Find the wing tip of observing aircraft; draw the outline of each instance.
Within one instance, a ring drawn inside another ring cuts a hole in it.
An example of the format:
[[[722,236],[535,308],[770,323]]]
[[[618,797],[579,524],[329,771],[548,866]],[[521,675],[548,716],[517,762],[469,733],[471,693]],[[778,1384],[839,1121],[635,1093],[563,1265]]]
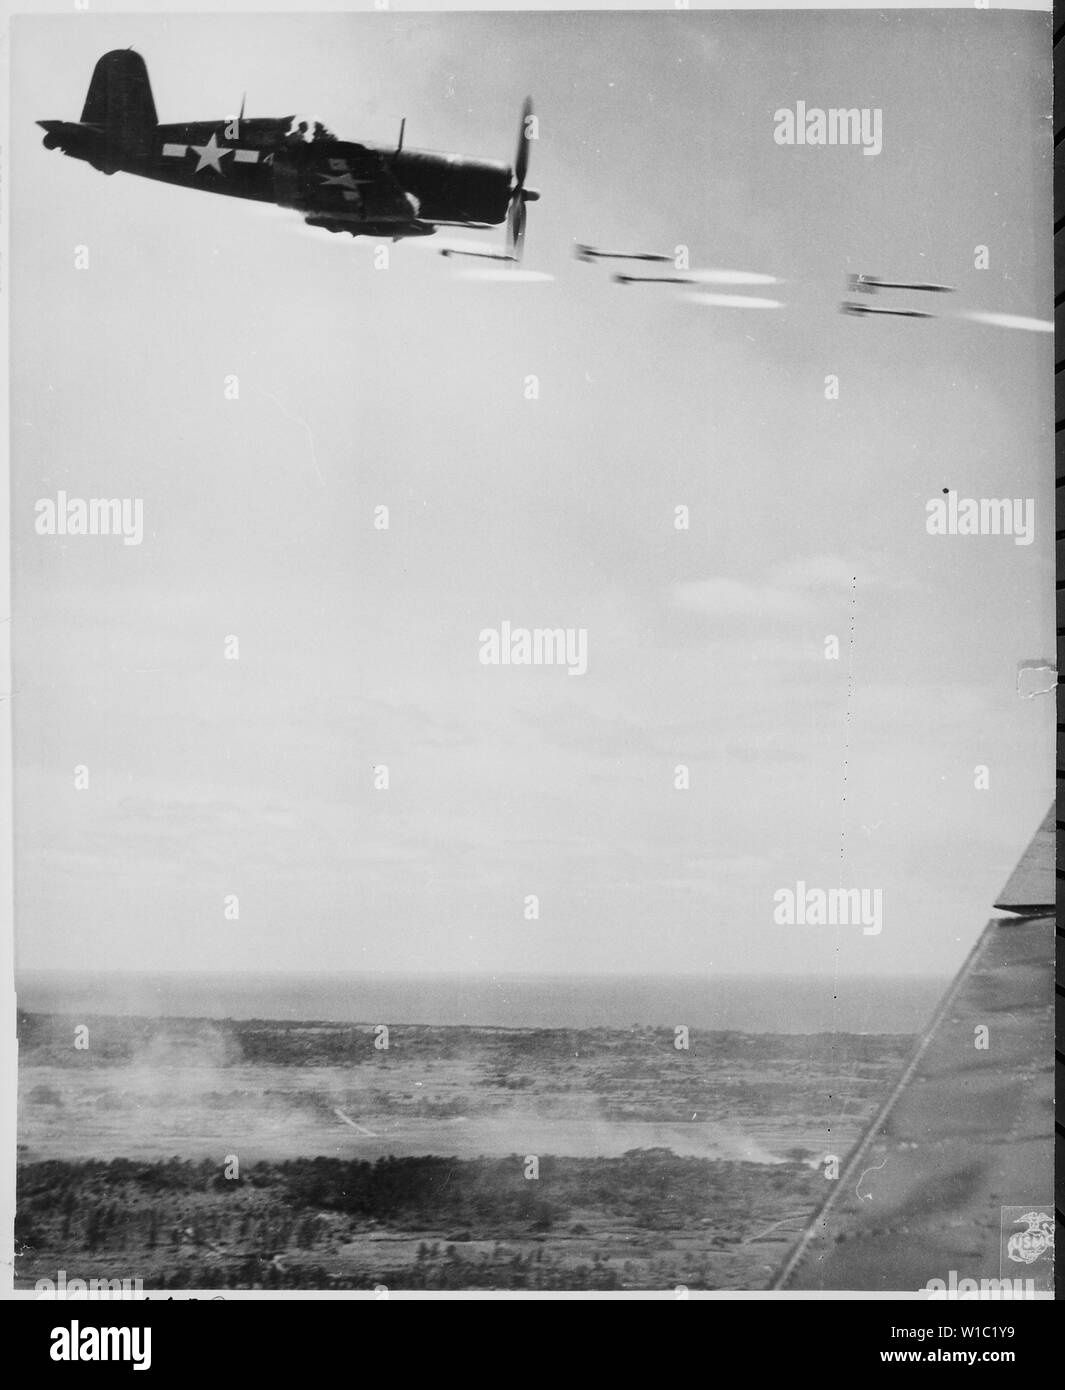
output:
[[[799,1235],[770,1287],[791,1290],[911,1292],[946,1298],[951,1281],[970,1280],[979,1297],[1051,1296],[1053,1246],[1043,1233],[1019,1230],[1029,1219],[1054,1222],[1054,1085],[1055,809],[1052,805],[994,906],[1018,915],[990,920],[918,1040],[902,1074]]]
[[[1027,916],[1054,912],[1056,900],[1056,808],[1053,804],[994,904],[996,909]]]

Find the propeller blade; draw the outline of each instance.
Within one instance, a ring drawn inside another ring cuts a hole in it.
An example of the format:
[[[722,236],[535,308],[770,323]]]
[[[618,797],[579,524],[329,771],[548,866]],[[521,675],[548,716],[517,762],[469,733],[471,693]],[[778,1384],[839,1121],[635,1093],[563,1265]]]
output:
[[[514,166],[515,190],[523,189],[528,168],[529,158],[529,141],[527,137],[527,124],[529,116],[533,114],[533,106],[531,97],[526,97],[522,109],[518,140]]]
[[[526,219],[526,202],[535,200],[539,195],[533,190],[526,191],[525,184],[529,163],[529,141],[527,137],[528,122],[533,110],[531,97],[526,97],[522,107],[521,119],[506,221],[506,257],[516,263],[520,263],[524,242]]]
[[[515,259],[520,262],[523,250],[526,224],[526,207],[525,200],[520,191],[515,196],[512,206],[511,231],[512,243],[512,253]]]

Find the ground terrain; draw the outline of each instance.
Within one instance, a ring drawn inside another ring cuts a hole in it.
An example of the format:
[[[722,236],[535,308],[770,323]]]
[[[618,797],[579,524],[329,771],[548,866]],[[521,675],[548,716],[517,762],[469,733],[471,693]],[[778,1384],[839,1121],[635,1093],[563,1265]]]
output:
[[[19,1284],[46,1277],[140,1277],[146,1288],[305,1287],[548,1288],[763,1287],[800,1225],[825,1194],[824,1157],[846,1155],[903,1065],[911,1040],[901,1035],[776,1035],[691,1031],[687,1048],[676,1048],[673,1028],[562,1030],[389,1025],[386,1049],[375,1025],[24,1015],[20,1017]]]

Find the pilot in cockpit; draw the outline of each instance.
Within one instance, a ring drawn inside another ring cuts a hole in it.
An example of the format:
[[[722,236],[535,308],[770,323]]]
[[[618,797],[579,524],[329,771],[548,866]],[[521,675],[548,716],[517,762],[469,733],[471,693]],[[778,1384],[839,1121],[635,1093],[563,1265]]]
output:
[[[313,117],[297,115],[292,117],[285,136],[285,143],[291,145],[334,142],[337,137],[320,121]]]

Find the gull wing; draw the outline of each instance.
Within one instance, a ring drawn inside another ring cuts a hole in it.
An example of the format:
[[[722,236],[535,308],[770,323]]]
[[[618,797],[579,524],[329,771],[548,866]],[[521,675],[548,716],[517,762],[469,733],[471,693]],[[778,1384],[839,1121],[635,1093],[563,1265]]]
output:
[[[398,182],[387,161],[379,151],[358,144],[335,141],[315,150],[313,158],[300,163],[298,195],[292,201],[313,225],[334,224],[337,230],[356,230],[360,224],[405,226],[417,220],[417,203]]]

